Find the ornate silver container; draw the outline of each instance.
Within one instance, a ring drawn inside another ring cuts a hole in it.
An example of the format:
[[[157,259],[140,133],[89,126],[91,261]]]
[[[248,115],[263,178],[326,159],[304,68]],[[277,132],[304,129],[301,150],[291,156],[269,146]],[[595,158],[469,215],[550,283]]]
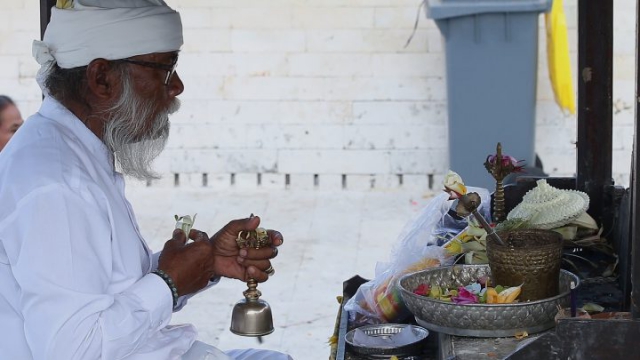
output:
[[[414,294],[413,290],[421,284],[435,284],[450,288],[469,285],[481,277],[486,275],[490,276],[490,269],[488,265],[455,265],[429,269],[405,275],[401,277],[398,285],[403,299],[407,307],[415,317],[418,324],[428,329],[435,331],[453,335],[480,337],[510,337],[519,332],[525,331],[531,334],[547,330],[555,325],[554,318],[558,311],[558,306],[564,307],[568,306],[570,286],[572,281],[579,285],[579,277],[565,270],[561,270],[559,282],[559,295],[550,298],[534,301],[509,304],[471,304],[463,305],[437,300]]]
[[[350,331],[346,334],[345,340],[352,351],[365,356],[370,359],[388,359],[393,355],[403,358],[408,357],[417,356],[422,353],[423,341],[429,334],[428,330],[418,326],[406,324],[390,324],[384,324],[366,325]],[[354,335],[356,330],[363,331],[367,336],[382,337],[388,337],[398,333],[404,329],[411,330],[416,340],[412,343],[394,347],[366,347],[358,345],[354,343]]]

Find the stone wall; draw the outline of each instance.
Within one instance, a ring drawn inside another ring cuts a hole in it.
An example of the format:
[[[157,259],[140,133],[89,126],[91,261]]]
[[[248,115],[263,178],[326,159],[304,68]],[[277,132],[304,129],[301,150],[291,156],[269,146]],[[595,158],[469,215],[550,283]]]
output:
[[[166,186],[328,189],[439,188],[443,175],[448,169],[445,56],[441,35],[434,22],[417,10],[421,0],[168,0],[183,16],[185,44],[177,71],[187,87],[182,96],[183,107],[172,119],[172,132],[168,146],[157,162],[157,169],[165,175],[161,181],[139,185]],[[38,66],[31,57],[31,41],[39,36],[39,7],[35,0],[11,1],[3,0],[0,15],[0,92],[16,98],[24,116],[37,110],[40,103],[40,93],[34,79]],[[616,1],[613,174],[617,184],[628,187],[633,131],[635,1]],[[540,39],[536,135],[536,151],[542,160],[545,171],[554,176],[572,176],[575,171],[576,117],[560,112],[554,101],[547,70],[544,19],[540,16]],[[577,24],[576,0],[565,0],[574,75],[576,71]],[[421,19],[411,42],[406,46],[417,16]]]

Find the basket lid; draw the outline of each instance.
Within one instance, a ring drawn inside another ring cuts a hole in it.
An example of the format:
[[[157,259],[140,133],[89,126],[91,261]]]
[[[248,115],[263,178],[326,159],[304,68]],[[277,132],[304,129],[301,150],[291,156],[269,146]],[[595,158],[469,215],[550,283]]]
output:
[[[513,219],[518,218],[528,220],[534,227],[542,229],[551,229],[563,226],[571,222],[577,218],[588,209],[589,203],[589,198],[587,194],[583,192],[575,190],[563,190],[550,186],[544,178],[537,181],[537,186],[526,193],[523,197],[522,202],[509,212],[506,219]]]

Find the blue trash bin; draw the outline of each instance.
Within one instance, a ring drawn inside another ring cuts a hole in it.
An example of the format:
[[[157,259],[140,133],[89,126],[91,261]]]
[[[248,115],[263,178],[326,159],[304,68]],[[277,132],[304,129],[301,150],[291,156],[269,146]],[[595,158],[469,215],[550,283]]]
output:
[[[426,0],[427,17],[434,19],[444,39],[445,46],[449,128],[449,139],[450,169],[458,173],[468,185],[488,188],[492,191],[496,183],[483,166],[486,156],[495,153],[497,142],[502,143],[503,152],[520,160],[524,160],[528,166],[535,167],[535,114],[537,79],[538,45],[538,15],[551,9],[552,0]]]

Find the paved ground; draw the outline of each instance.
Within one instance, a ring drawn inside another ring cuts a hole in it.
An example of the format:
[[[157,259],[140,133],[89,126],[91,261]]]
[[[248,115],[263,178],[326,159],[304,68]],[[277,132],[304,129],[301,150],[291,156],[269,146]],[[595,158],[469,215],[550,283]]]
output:
[[[234,335],[229,330],[232,306],[242,298],[242,292],[246,287],[243,283],[227,279],[208,291],[193,298],[188,306],[174,316],[173,323],[193,323],[199,330],[201,340],[224,349],[258,347],[288,352],[296,360],[328,359],[329,352],[328,339],[332,334],[338,307],[336,296],[341,294],[343,281],[356,274],[369,278],[373,277],[376,262],[388,259],[390,250],[402,228],[426,203],[431,195],[414,191],[372,191],[366,192],[344,191],[332,192],[287,190],[249,191],[226,190],[222,191],[169,188],[146,188],[132,187],[128,192],[143,234],[153,249],[159,250],[166,239],[170,237],[174,224],[173,215],[198,213],[197,227],[211,234],[231,219],[245,217],[252,213],[262,216],[264,226],[280,230],[284,234],[285,242],[274,264],[277,274],[259,288],[273,309],[275,332],[263,338],[265,342],[260,346],[256,339]]]

